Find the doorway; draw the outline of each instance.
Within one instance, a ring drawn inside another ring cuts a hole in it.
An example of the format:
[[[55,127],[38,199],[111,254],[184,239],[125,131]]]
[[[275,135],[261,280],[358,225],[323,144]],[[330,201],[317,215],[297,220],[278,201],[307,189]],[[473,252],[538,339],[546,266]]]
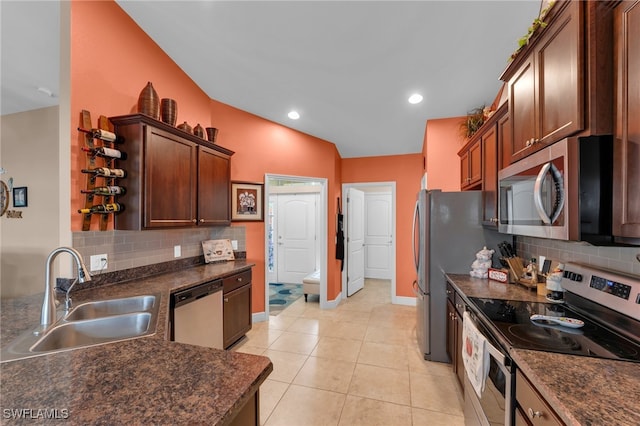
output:
[[[265,174],[265,285],[265,316],[269,316],[269,283],[281,282],[286,283],[301,284],[304,277],[316,270],[320,270],[319,298],[321,310],[328,307],[326,286],[327,266],[327,179],[321,178]]]
[[[343,285],[342,292],[343,298],[349,297],[362,288],[367,279],[380,279],[389,281],[392,303],[396,298],[396,240],[395,235],[396,201],[396,182],[376,182],[374,183],[359,183],[343,184],[342,193],[345,200],[345,234],[346,238],[345,245],[345,260],[346,266],[343,272]]]

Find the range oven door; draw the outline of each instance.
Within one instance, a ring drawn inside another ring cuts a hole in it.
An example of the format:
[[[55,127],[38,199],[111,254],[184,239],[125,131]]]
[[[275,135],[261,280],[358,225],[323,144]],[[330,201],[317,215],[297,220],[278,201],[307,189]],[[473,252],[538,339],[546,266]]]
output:
[[[506,425],[511,426],[513,421],[513,387],[515,379],[515,369],[512,361],[499,347],[496,341],[484,326],[477,318],[474,313],[470,312],[473,321],[477,328],[488,341],[485,350],[489,352],[489,369],[484,388],[479,397],[465,373],[465,385],[464,389],[465,399],[464,411],[465,419],[465,425],[500,426]]]

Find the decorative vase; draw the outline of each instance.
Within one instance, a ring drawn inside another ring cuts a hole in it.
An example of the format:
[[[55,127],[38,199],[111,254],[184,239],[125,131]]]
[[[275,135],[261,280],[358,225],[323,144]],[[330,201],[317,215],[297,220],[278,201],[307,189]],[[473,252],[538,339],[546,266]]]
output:
[[[161,120],[165,123],[169,124],[171,126],[175,126],[177,118],[177,103],[174,99],[164,98],[161,101]]]
[[[215,143],[218,131],[218,128],[208,127],[206,128],[207,138],[209,142]]]
[[[193,134],[199,137],[204,139],[204,133],[205,135],[204,129],[199,123],[194,127],[193,132]]]
[[[183,131],[188,133],[192,133],[192,128],[185,120],[185,122],[177,126],[177,128]]]
[[[161,119],[160,118],[160,99],[157,93],[153,87],[151,82],[148,82],[141,92],[138,99],[138,112],[149,116],[157,120]]]

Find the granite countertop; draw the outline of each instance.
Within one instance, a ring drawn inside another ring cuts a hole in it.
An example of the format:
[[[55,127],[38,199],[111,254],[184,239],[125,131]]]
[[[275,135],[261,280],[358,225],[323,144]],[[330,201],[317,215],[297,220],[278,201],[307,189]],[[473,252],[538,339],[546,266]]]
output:
[[[638,402],[638,383],[640,383],[640,364],[632,362],[610,360],[512,348],[508,351],[518,367],[553,408],[562,420],[569,425],[640,425],[640,406]],[[447,274],[448,281],[461,293],[468,297],[496,298],[509,300],[546,301],[545,297],[514,284],[504,284],[489,280],[473,278],[467,275],[457,274]]]
[[[250,269],[254,265],[245,259],[228,262],[204,265],[126,283],[73,292],[74,305],[87,301],[154,293],[161,293],[160,308],[155,334],[151,336],[13,361],[0,364],[1,421],[13,424],[17,420],[10,410],[22,410],[23,422],[43,421],[44,409],[73,424],[151,423],[156,424],[228,424],[271,372],[273,368],[271,361],[266,357],[195,346],[168,341],[168,323],[169,301],[172,292]],[[4,346],[25,330],[33,328],[38,324],[42,299],[41,295],[2,300],[0,343]]]

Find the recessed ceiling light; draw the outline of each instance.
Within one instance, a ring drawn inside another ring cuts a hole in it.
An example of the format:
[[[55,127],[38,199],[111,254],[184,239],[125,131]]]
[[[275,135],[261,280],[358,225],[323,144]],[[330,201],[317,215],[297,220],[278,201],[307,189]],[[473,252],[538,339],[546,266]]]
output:
[[[415,93],[417,94],[412,94],[408,99],[409,103],[413,104],[417,104],[423,101],[423,96],[419,94]]]
[[[291,119],[296,120],[300,118],[300,114],[297,111],[293,110],[288,113],[288,117]]]

